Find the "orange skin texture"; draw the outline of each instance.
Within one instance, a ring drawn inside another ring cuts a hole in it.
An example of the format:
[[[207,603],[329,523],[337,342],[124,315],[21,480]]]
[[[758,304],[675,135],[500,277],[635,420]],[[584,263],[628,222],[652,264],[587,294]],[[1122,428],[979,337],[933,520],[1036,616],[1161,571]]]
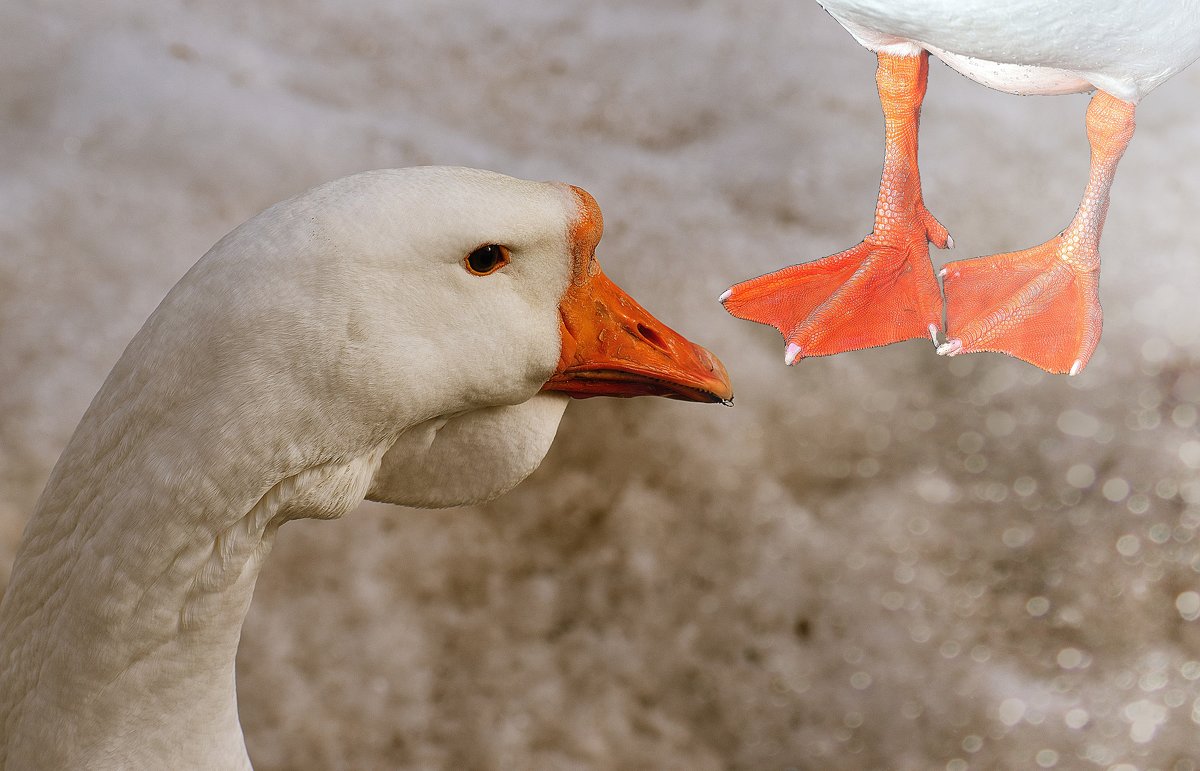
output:
[[[799,347],[798,359],[888,344],[917,337],[925,337],[942,328],[942,295],[929,258],[929,242],[943,249],[952,243],[947,230],[932,216],[923,203],[917,157],[917,141],[920,111],[928,77],[928,53],[916,57],[878,56],[877,83],[885,120],[885,161],[872,233],[852,249],[807,263],[796,265],[733,286],[723,305],[733,316],[776,327],[788,343]]]
[[[952,354],[982,351],[1004,352],[1051,372],[1077,374],[1085,368],[1098,343],[1102,327],[1102,312],[1098,297],[1100,261],[1098,247],[1116,167],[1134,132],[1134,106],[1102,91],[1097,91],[1086,112],[1086,127],[1092,153],[1088,185],[1074,219],[1064,231],[1040,246],[1020,251],[948,263],[943,272],[947,306],[949,340],[943,349]]]

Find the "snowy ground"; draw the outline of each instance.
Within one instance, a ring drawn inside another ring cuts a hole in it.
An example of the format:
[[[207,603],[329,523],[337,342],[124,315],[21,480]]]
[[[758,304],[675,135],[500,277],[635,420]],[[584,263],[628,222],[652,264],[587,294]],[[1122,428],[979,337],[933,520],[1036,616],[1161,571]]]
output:
[[[238,658],[241,710],[252,756],[261,769],[411,768],[910,769],[1025,768],[1196,769],[1200,764],[1200,430],[1200,314],[1188,288],[1200,287],[1200,132],[1195,129],[1199,67],[1150,95],[1119,173],[1104,242],[1105,340],[1083,378],[1053,378],[1000,355],[941,359],[922,341],[782,367],[783,341],[771,330],[728,318],[714,300],[731,282],[850,246],[869,229],[882,152],[873,59],[812,2],[334,2],[47,2],[0,5],[0,575],[6,575],[27,513],[78,418],[123,346],[172,283],[222,234],[265,206],[325,179],[372,167],[451,162],[582,185],[602,203],[608,230],[599,255],[609,274],[668,323],[721,354],[735,380],[738,407],[729,409],[647,400],[575,403],[544,466],[516,491],[490,506],[432,513],[370,505],[338,522],[289,525],[261,579]],[[922,128],[925,200],[958,241],[955,258],[1031,246],[1067,224],[1086,179],[1085,97],[1019,98],[987,91],[934,64]]]

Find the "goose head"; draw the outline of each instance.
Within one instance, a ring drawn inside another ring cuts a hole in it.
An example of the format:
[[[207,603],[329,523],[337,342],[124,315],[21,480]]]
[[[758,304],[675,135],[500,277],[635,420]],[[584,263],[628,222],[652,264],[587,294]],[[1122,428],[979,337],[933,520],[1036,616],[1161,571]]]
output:
[[[690,401],[731,403],[732,389],[721,361],[656,319],[605,275],[595,256],[603,231],[603,217],[593,197],[581,188],[557,183],[534,183],[467,169],[417,169],[404,172],[418,179],[428,175],[454,194],[408,202],[421,222],[448,223],[430,229],[406,256],[405,272],[429,276],[404,288],[413,294],[400,310],[385,302],[376,313],[393,329],[420,330],[424,369],[418,384],[411,380],[409,353],[401,357],[405,371],[393,374],[406,385],[396,393],[418,391],[440,400],[424,408],[431,417],[407,428],[390,446],[366,496],[375,501],[426,507],[453,506],[490,499],[510,489],[536,468],[549,448],[569,397],[654,395]],[[385,334],[380,340],[403,339]]]
[[[565,184],[532,182],[468,168],[425,167],[367,172],[333,181],[264,211],[219,241],[172,290],[128,347],[77,432],[92,438],[116,431],[136,432],[159,444],[156,463],[184,461],[172,475],[245,476],[235,487],[254,489],[252,474],[262,474],[266,485],[316,465],[362,460],[365,494],[377,501],[426,506],[458,505],[486,500],[511,488],[541,463],[569,397],[657,395],[700,402],[728,402],[733,392],[718,359],[653,317],[605,276],[594,255],[604,227],[598,204],[586,192]],[[297,516],[338,516],[348,504],[339,494],[337,506],[318,506]]]

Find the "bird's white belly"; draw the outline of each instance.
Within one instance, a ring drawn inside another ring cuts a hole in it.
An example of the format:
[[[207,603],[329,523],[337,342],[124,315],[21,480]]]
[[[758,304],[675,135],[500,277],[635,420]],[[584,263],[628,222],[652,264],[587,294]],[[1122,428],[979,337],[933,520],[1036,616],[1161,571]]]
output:
[[[1047,95],[1074,93],[1091,90],[1095,85],[1074,72],[1056,68],[996,62],[958,54],[928,46],[928,50],[952,68],[969,78],[991,88],[1011,93]]]
[[[1057,0],[1011,0],[1003,4],[984,0],[818,0],[822,6],[869,50],[897,55],[915,55],[925,49],[971,79],[996,89],[1017,94],[1060,94],[1099,88],[1132,103],[1200,57],[1200,0]]]
[[[870,29],[834,16],[860,44],[872,51],[901,56],[915,56],[922,50],[927,50],[958,72],[981,84],[997,90],[1018,94],[1051,95],[1089,91],[1096,86],[1075,72],[1059,68],[1033,65],[1004,63],[951,52],[926,43],[922,43]]]

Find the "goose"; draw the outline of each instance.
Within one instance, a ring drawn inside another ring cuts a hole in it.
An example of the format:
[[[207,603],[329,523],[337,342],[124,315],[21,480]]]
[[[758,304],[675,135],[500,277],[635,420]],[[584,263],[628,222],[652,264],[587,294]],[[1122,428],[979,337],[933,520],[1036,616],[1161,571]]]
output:
[[[852,249],[733,285],[719,299],[733,316],[777,327],[786,339],[785,364],[792,365],[801,359],[928,336],[943,356],[990,350],[1009,354],[1052,373],[1078,374],[1086,366],[1101,337],[1102,318],[1098,295],[1099,243],[1116,166],[1133,134],[1135,107],[1142,97],[1200,57],[1200,3],[1195,0],[1085,0],[989,2],[985,0],[818,0],[828,13],[878,58],[877,84],[885,121],[885,160],[872,233]],[[1084,117],[1091,150],[1090,175],[1078,210],[1066,229],[1043,244],[1025,250],[948,263],[935,279],[927,244],[952,249],[954,240],[923,203],[917,156],[918,122],[926,88],[930,53],[973,81],[1008,93],[1053,95],[1095,90]],[[947,323],[943,331],[943,288]]]
[[[433,508],[481,502],[507,491],[540,465],[570,398],[654,395],[698,402],[731,402],[732,389],[720,360],[655,319],[603,274],[593,254],[604,224],[595,199],[579,188],[460,168],[427,167],[368,172],[333,181],[268,209],[222,238],[173,288],[129,344],[83,417],[53,471],[28,523],[0,609],[0,769],[63,768],[230,769],[251,767],[235,707],[234,657],[255,582],[280,525],[296,518],[340,518],[364,499]]]

